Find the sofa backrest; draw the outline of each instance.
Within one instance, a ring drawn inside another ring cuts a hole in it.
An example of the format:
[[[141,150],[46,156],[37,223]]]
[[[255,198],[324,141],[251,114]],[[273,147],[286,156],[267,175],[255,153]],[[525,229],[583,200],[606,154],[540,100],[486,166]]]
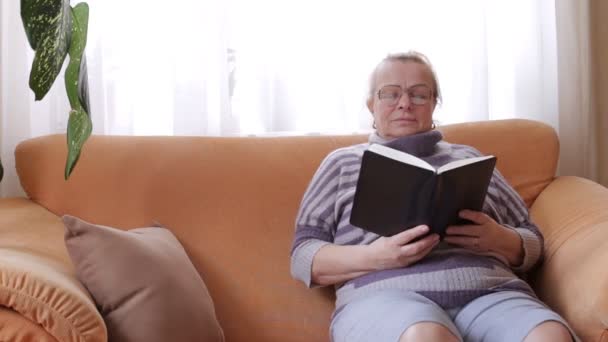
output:
[[[289,276],[289,255],[294,227],[294,220],[303,192],[323,157],[330,151],[339,147],[366,141],[368,137],[360,135],[261,138],[257,137],[154,137],[92,136],[85,146],[83,154],[69,181],[64,181],[63,174],[66,152],[65,135],[52,135],[24,141],[15,150],[17,171],[24,189],[30,198],[57,215],[70,214],[91,222],[125,229],[147,226],[156,221],[171,229],[183,245],[207,285],[215,303],[218,317],[228,341],[328,341],[328,325],[333,306],[333,293],[328,289],[309,290]],[[504,120],[445,126],[441,128],[447,141],[472,145],[485,153],[495,154],[498,158],[498,168],[530,205],[554,176],[557,162],[558,144],[555,132],[548,125],[526,120]]]

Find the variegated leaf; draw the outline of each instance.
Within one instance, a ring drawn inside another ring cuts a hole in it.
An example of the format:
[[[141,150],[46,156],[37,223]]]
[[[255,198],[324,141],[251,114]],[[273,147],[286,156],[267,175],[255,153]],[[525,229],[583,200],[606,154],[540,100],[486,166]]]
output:
[[[36,50],[42,35],[47,30],[50,25],[54,25],[54,22],[61,16],[61,12],[66,10],[69,6],[69,0],[21,0],[21,8],[20,10],[25,32],[32,49]]]
[[[78,94],[80,103],[89,116],[91,115],[90,108],[89,96],[88,79],[88,71],[86,62],[86,58],[84,55],[81,60],[80,72],[79,73]]]
[[[68,154],[66,162],[65,173],[64,175],[66,180],[68,179],[79,158],[83,145],[90,135],[92,131],[92,123],[88,114],[82,110],[71,110],[68,123],[67,139],[68,147]]]
[[[35,95],[36,100],[41,100],[49,91],[61,69],[67,53],[71,36],[71,8],[68,0],[22,0],[21,12],[23,24],[31,46],[36,52],[30,74],[29,84]]]
[[[88,93],[88,84],[86,62],[86,58],[83,56],[86,43],[89,9],[87,3],[80,3],[71,10],[72,16],[72,37],[69,51],[70,61],[66,69],[65,80],[66,89],[72,110],[70,116],[68,123],[68,134],[67,138],[68,150],[68,155],[65,168],[65,179],[68,179],[79,158],[82,147],[90,135],[92,130],[92,123],[90,119]]]
[[[85,112],[89,113],[88,93],[88,84],[86,62],[84,55],[87,39],[89,7],[86,3],[80,3],[71,9],[72,17],[72,36],[69,51],[70,61],[66,69],[65,78],[65,82],[66,90],[72,110],[84,109]]]

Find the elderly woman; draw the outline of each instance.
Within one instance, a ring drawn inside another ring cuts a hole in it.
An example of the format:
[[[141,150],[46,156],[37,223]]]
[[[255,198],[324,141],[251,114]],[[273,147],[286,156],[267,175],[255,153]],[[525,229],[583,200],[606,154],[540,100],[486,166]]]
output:
[[[537,299],[531,287],[515,274],[528,271],[539,262],[543,248],[543,238],[537,227],[530,221],[525,203],[498,172],[494,172],[482,212],[464,210],[459,215],[474,224],[448,227],[443,241],[425,225],[417,226],[390,237],[382,237],[351,225],[350,216],[362,154],[371,143],[385,144],[417,156],[437,167],[450,161],[481,155],[478,151],[468,146],[449,144],[435,128],[432,117],[435,108],[441,97],[436,75],[426,57],[419,53],[391,54],[380,62],[370,77],[370,90],[367,105],[373,114],[375,131],[366,143],[339,149],[329,154],[321,164],[304,195],[296,221],[296,228],[291,257],[292,275],[310,287],[334,285],[336,292],[336,309],[332,317],[330,332],[333,341],[548,341],[571,341],[577,338],[562,318]]]

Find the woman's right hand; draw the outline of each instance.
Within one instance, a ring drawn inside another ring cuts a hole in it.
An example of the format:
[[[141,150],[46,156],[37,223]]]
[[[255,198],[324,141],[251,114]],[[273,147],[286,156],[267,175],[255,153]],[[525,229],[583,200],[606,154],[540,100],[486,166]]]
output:
[[[376,269],[378,270],[405,267],[410,265],[418,261],[427,255],[439,242],[439,236],[436,234],[430,234],[419,240],[413,241],[428,233],[429,229],[427,225],[420,225],[390,237],[380,237],[369,245],[369,251]]]
[[[331,285],[341,283],[374,271],[409,266],[426,256],[438,242],[439,238],[437,234],[432,234],[414,242],[412,241],[425,235],[429,230],[427,226],[418,226],[390,237],[381,237],[368,245],[344,245],[328,244],[320,248],[313,258],[311,277],[313,283],[319,285]]]

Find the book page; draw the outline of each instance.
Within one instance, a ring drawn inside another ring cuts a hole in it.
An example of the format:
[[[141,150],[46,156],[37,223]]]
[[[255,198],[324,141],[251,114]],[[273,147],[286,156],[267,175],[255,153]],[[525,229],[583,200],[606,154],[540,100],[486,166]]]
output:
[[[397,161],[412,165],[435,172],[435,168],[423,160],[410,154],[391,148],[378,144],[373,144],[367,149],[370,151],[387,157]]]
[[[467,165],[475,163],[481,161],[493,158],[495,157],[492,155],[487,155],[489,156],[476,157],[459,160],[448,163],[438,168],[437,172],[438,174]]]

